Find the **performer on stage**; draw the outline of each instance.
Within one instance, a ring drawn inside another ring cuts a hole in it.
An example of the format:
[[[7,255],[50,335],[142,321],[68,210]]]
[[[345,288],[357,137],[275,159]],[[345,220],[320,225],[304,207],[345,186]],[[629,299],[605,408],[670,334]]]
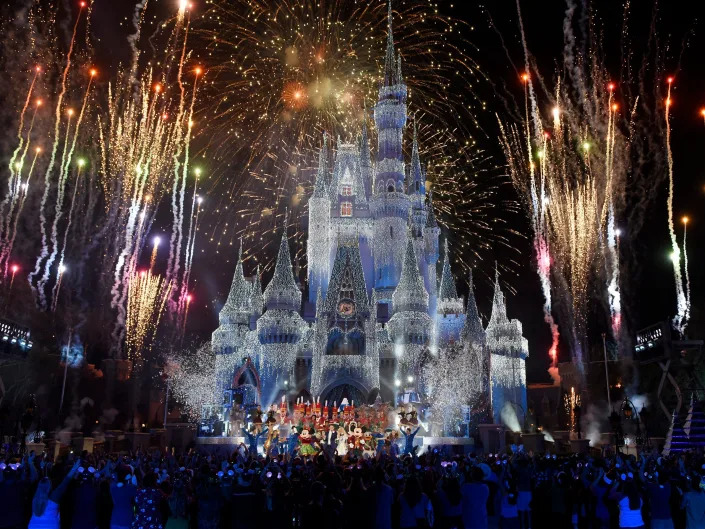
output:
[[[348,435],[344,427],[342,425],[338,427],[337,436],[337,452],[340,457],[347,455],[348,447],[347,443],[348,439]]]
[[[292,425],[291,432],[288,437],[288,452],[290,457],[294,456],[299,443],[299,434],[296,427]]]
[[[405,436],[405,442],[404,455],[412,454],[414,450],[413,444],[415,436],[420,429],[420,425],[412,433],[411,427],[407,427],[405,432],[403,428],[400,428],[401,433]]]
[[[299,455],[303,457],[307,457],[314,456],[318,454],[317,444],[315,440],[311,435],[310,430],[306,428],[304,428],[299,436],[299,444],[298,451]]]
[[[328,430],[324,439],[326,452],[331,456],[335,455],[335,451],[337,447],[338,441],[338,434],[336,430],[336,425],[331,423],[328,427]]]
[[[268,427],[258,432],[258,427],[255,425],[253,425],[252,430],[253,433],[249,432],[243,428],[241,430],[248,443],[248,451],[253,457],[257,455],[257,450],[259,438],[264,435],[268,432]]]

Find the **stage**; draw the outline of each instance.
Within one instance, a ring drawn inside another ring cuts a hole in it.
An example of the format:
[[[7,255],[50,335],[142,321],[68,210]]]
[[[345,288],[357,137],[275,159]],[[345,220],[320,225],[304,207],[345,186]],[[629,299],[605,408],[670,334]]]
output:
[[[445,453],[460,453],[464,454],[473,452],[475,449],[475,443],[473,438],[458,437],[444,437],[422,436],[418,435],[414,441],[414,446],[418,447],[418,455],[422,454],[427,450],[437,449]],[[247,444],[243,436],[217,436],[205,437],[195,438],[196,447],[202,451],[215,453],[224,451],[229,452],[233,452],[243,443]],[[400,448],[403,446],[403,440],[398,441]]]

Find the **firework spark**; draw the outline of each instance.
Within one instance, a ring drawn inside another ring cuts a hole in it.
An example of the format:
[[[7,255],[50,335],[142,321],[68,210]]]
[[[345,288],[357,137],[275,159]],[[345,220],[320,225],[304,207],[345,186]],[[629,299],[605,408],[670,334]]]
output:
[[[127,315],[125,328],[126,332],[125,344],[128,358],[132,360],[139,359],[149,348],[159,323],[163,311],[172,289],[172,283],[165,280],[160,275],[155,275],[150,271],[141,271],[133,274],[130,278],[128,285]]]

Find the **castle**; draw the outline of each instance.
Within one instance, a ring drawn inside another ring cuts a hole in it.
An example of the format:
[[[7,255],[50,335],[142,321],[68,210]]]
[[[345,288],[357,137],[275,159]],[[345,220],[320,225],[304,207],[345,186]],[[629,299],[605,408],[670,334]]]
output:
[[[212,346],[216,355],[217,384],[227,408],[233,399],[252,397],[265,406],[286,396],[340,403],[343,398],[360,403],[371,402],[378,396],[389,402],[402,393],[432,400],[442,384],[434,384],[425,371],[436,362],[459,362],[442,378],[457,377],[458,387],[473,387],[477,396],[491,394],[492,419],[497,423],[504,402],[511,402],[519,411],[526,412],[525,361],[529,351],[518,320],[508,320],[503,295],[496,280],[492,314],[486,329],[482,325],[471,286],[467,303],[458,295],[446,243],[440,271],[439,229],[420,156],[415,127],[410,165],[405,164],[402,145],[407,119],[407,88],[402,75],[401,59],[394,50],[391,3],[384,73],[374,111],[378,143],[373,163],[365,119],[357,144],[338,143],[330,169],[328,139],[324,136],[313,193],[308,202],[307,299],[293,274],[287,234],[284,228],[273,277],[263,292],[258,269],[253,279],[246,279],[240,253],[228,298],[219,315],[219,326],[212,334]]]

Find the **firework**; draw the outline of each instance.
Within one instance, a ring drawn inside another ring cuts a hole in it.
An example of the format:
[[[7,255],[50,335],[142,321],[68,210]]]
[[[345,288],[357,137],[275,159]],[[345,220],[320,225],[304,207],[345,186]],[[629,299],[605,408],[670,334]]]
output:
[[[40,273],[42,263],[49,255],[46,225],[47,217],[45,212],[52,187],[51,185],[56,163],[56,156],[60,141],[61,122],[64,98],[67,92],[67,80],[71,65],[72,57],[76,40],[78,25],[82,15],[84,4],[82,3],[74,25],[69,47],[66,57],[65,65],[61,76],[60,87],[55,107],[54,118],[53,143],[49,162],[45,172],[44,187],[40,208],[41,253],[36,262],[34,270],[29,274],[29,281],[35,295],[38,299],[40,307],[46,308],[46,296],[44,290],[33,283],[33,279]],[[70,108],[68,112],[68,119],[65,133],[64,154],[68,143],[70,120],[74,112]],[[61,178],[59,174],[59,186],[57,190],[57,198],[63,192],[60,188]],[[42,281],[46,282],[45,275],[48,279],[49,269],[45,268],[45,273],[42,277]],[[61,170],[65,160],[62,155]],[[59,223],[57,219],[54,228]]]
[[[564,406],[565,412],[569,420],[569,427],[571,432],[576,432],[576,427],[580,427],[577,423],[576,408],[577,407],[581,406],[581,396],[575,392],[575,388],[571,386],[570,394],[566,393],[564,396]]]
[[[141,358],[144,352],[149,349],[151,341],[157,328],[166,303],[171,293],[173,283],[165,281],[160,275],[155,275],[150,271],[140,271],[131,276],[128,285],[128,294],[126,324],[125,326],[126,334],[125,344],[128,358],[133,360]]]
[[[317,1],[215,0],[195,24],[194,31],[203,44],[203,59],[209,63],[209,82],[203,87],[211,96],[200,114],[209,122],[209,139],[204,139],[212,162],[210,185],[221,197],[206,228],[217,251],[230,247],[243,235],[250,255],[267,269],[272,263],[271,241],[285,208],[291,211],[297,260],[304,257],[306,203],[313,187],[315,156],[324,131],[343,142],[353,142],[369,119],[366,107],[376,100],[384,58],[387,29],[387,2]],[[441,224],[452,224],[459,261],[477,261],[493,243],[510,245],[506,233],[501,233],[502,211],[514,210],[513,203],[499,204],[490,200],[498,184],[482,171],[486,160],[474,140],[480,133],[474,115],[484,107],[471,90],[485,78],[470,54],[476,49],[467,39],[473,28],[451,17],[439,14],[433,6],[416,0],[394,3],[395,40],[402,57],[412,59],[402,65],[419,134],[421,156],[427,163]],[[460,92],[451,86],[463,86]]]
[[[689,314],[689,305],[684,286],[681,264],[681,251],[676,238],[673,209],[674,189],[674,179],[673,160],[671,144],[670,109],[672,105],[671,92],[673,77],[668,77],[667,82],[668,86],[665,107],[666,138],[665,136],[668,170],[668,193],[667,202],[668,224],[669,234],[672,248],[672,252],[671,256],[673,264],[676,293],[677,310],[673,320],[673,325],[679,332],[684,333],[687,326]]]
[[[687,234],[687,227],[689,219],[686,215],[681,219],[683,224],[683,244],[684,264],[685,286],[686,308],[684,316],[684,324],[686,324],[690,318],[691,300],[691,288],[688,262],[688,258],[686,242]]]
[[[587,345],[587,307],[590,295],[596,292],[604,304],[612,333],[621,350],[627,351],[629,338],[624,326],[620,277],[620,221],[624,221],[632,241],[642,226],[646,210],[653,199],[653,169],[646,170],[646,159],[659,165],[660,159],[651,155],[658,140],[660,122],[636,119],[642,114],[651,116],[657,104],[659,89],[647,76],[660,73],[660,51],[652,49],[639,68],[638,78],[632,78],[629,52],[623,59],[625,66],[620,84],[614,83],[602,59],[605,55],[592,25],[583,23],[576,10],[570,9],[564,22],[565,42],[562,59],[563,68],[554,81],[546,81],[535,67],[526,44],[524,26],[520,23],[526,71],[522,76],[525,93],[524,123],[518,126],[500,123],[502,145],[515,188],[519,191],[532,225],[538,271],[544,294],[546,319],[552,327],[553,345],[557,344],[557,329],[553,326],[552,313],[556,315],[573,358],[582,368],[582,357]],[[572,31],[579,26],[584,37],[583,42]]]

